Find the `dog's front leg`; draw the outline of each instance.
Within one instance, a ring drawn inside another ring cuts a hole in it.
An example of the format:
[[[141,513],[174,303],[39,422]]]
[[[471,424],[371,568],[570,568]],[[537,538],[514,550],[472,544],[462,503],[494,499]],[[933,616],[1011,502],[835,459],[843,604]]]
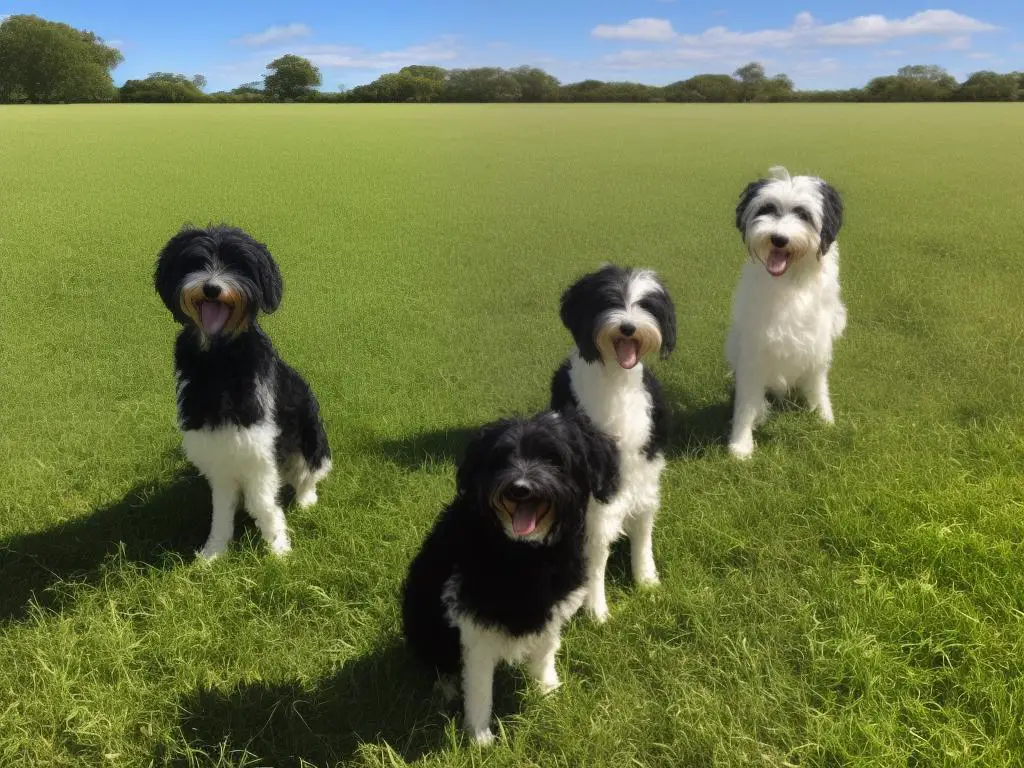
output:
[[[492,708],[494,670],[497,661],[488,649],[480,642],[469,642],[462,645],[464,712],[466,729],[475,743],[482,746],[490,745],[495,739],[490,727]]]

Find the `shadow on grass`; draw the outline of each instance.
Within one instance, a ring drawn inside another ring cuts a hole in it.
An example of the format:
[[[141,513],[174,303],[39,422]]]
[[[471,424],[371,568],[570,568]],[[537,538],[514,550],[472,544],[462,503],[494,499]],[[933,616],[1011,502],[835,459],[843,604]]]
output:
[[[726,400],[709,404],[699,405],[690,393],[665,386],[665,394],[670,410],[670,424],[666,454],[667,458],[697,458],[723,450],[726,444],[731,422],[733,403],[731,391]]]
[[[348,661],[339,671],[310,685],[295,681],[280,683],[256,682],[239,684],[227,690],[201,689],[179,701],[179,742],[158,751],[155,763],[181,766],[192,765],[199,754],[212,759],[225,754],[233,762],[276,766],[333,765],[351,760],[363,749],[383,749],[385,744],[409,763],[442,747],[447,740],[446,729],[451,717],[461,724],[460,700],[446,705],[430,674],[411,657],[402,641],[395,639],[382,648]],[[495,714],[513,711],[515,698],[513,675],[506,669],[496,676]]]
[[[98,583],[102,578],[106,561],[122,549],[125,561],[150,566],[171,565],[179,559],[174,554],[188,560],[202,543],[208,530],[210,510],[209,489],[205,480],[193,472],[183,472],[168,483],[147,482],[137,485],[120,500],[86,515],[38,532],[10,536],[0,541],[0,621],[24,618],[32,597],[41,607],[57,609],[68,599],[64,583]]]
[[[480,427],[456,427],[420,433],[393,440],[379,441],[371,447],[383,458],[409,469],[418,469],[428,466],[447,463],[458,464],[463,458],[466,447]]]

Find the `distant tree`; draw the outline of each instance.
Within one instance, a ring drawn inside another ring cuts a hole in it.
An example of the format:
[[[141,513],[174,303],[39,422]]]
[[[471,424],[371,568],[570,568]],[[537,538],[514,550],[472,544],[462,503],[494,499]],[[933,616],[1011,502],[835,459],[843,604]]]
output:
[[[743,85],[728,75],[702,74],[674,84],[675,92],[693,97],[679,100],[690,101],[699,101],[720,103],[725,102],[739,102],[743,95]]]
[[[449,73],[444,68],[436,66],[418,65],[412,65],[401,68],[400,73],[405,74],[411,77],[420,77],[444,83]]]
[[[909,65],[898,68],[896,76],[904,78],[923,80],[938,83],[947,83],[951,81],[955,86],[955,79],[943,68],[937,65]]]
[[[201,90],[205,89],[208,83],[207,78],[202,74],[195,74],[192,79],[192,83],[194,84],[197,89]]]
[[[779,74],[765,80],[759,84],[751,100],[759,102],[785,102],[793,100],[794,85],[791,79],[785,74]]]
[[[521,100],[525,102],[550,102],[558,99],[560,85],[558,79],[541,69],[534,67],[522,66],[508,71],[520,86],[521,94]]]
[[[296,100],[306,94],[321,83],[321,75],[319,69],[307,59],[293,54],[286,54],[272,61],[266,68],[271,71],[264,79],[264,91],[269,99],[277,101]]]
[[[459,102],[510,102],[522,100],[522,89],[520,83],[506,70],[494,67],[486,67],[471,69],[457,69],[449,72],[443,93],[443,100]]]
[[[106,45],[93,33],[31,15],[14,15],[6,18],[0,25],[0,100],[11,101],[25,100],[36,103],[112,101],[116,93],[110,73],[123,59],[122,54],[116,49]]]
[[[195,83],[193,78],[180,74],[161,72],[154,72],[144,79],[134,79],[126,81],[120,90],[120,101],[127,102],[184,103],[206,101],[206,96]]]
[[[957,89],[954,98],[963,101],[1008,101],[1017,99],[1019,84],[1017,73],[1001,74],[990,71],[980,71],[970,75],[964,83]]]
[[[733,74],[741,82],[747,84],[756,84],[766,80],[766,74],[763,65],[757,62],[751,62],[737,69]]]

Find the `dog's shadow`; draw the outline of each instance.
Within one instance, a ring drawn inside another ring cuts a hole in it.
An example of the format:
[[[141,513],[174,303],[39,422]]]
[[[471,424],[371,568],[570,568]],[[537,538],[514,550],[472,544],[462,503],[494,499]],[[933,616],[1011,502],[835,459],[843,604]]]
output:
[[[98,583],[102,578],[108,561],[119,553],[126,561],[145,566],[171,567],[182,559],[190,559],[208,531],[210,510],[209,491],[206,482],[194,472],[183,471],[168,481],[149,481],[135,486],[119,500],[85,515],[37,532],[13,535],[0,540],[0,620],[16,620],[25,617],[32,602],[46,609],[59,609],[69,598],[68,586],[78,583]]]
[[[201,688],[178,702],[180,743],[173,748],[174,755],[156,754],[156,763],[180,766],[193,765],[196,753],[211,757],[226,755],[239,764],[251,760],[278,768],[305,765],[333,765],[350,761],[364,750],[391,750],[409,763],[439,749],[451,740],[447,733],[461,723],[461,699],[446,703],[432,676],[417,663],[399,638],[392,638],[376,650],[346,662],[338,672],[308,685],[299,681],[242,683],[226,690]],[[513,712],[516,686],[508,668],[496,675],[495,714]]]
[[[373,444],[372,449],[383,459],[405,468],[415,470],[451,464],[457,465],[463,459],[466,447],[479,430],[478,426],[472,427],[455,427],[422,432],[396,439],[379,441]]]

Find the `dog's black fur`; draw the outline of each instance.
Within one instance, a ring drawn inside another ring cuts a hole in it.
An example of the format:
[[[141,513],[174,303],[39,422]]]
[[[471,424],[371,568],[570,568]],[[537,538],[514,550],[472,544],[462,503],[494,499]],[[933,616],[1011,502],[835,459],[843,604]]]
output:
[[[443,512],[411,564],[403,590],[403,620],[405,639],[416,656],[442,674],[454,674],[461,669],[460,631],[449,623],[442,593],[448,580],[458,576],[454,610],[516,638],[541,631],[551,618],[553,607],[584,584],[583,538],[585,513],[590,495],[606,501],[616,492],[618,481],[618,456],[614,443],[597,431],[583,415],[568,411],[563,414],[546,412],[529,419],[505,419],[483,427],[468,447],[457,473],[456,497]],[[527,483],[535,497],[550,500],[557,513],[554,525],[542,543],[515,540],[506,533],[491,507],[491,499],[515,482]]]
[[[158,257],[153,284],[167,308],[183,327],[175,342],[174,361],[179,383],[178,414],[183,431],[234,425],[245,429],[271,417],[280,430],[275,448],[279,465],[293,454],[300,454],[314,471],[330,458],[330,450],[316,398],[303,378],[280,358],[266,333],[257,325],[258,312],[271,313],[277,309],[283,296],[283,280],[269,250],[240,229],[220,225],[202,229],[187,227],[167,242]],[[180,307],[180,291],[189,274],[216,267],[245,293],[248,316],[245,330],[237,334],[223,333],[207,336]]]

